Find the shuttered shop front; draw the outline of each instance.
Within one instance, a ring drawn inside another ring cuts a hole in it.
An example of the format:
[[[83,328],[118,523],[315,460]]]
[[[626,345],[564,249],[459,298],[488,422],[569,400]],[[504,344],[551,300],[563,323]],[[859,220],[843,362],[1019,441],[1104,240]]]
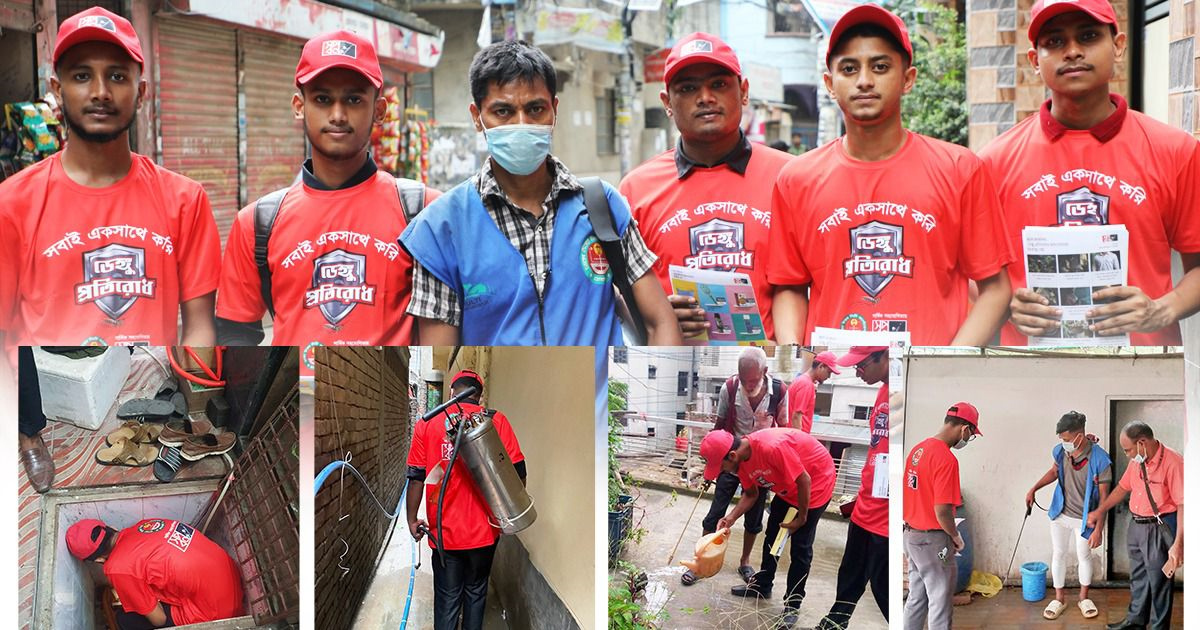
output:
[[[246,203],[250,202],[272,191],[290,184],[295,178],[305,154],[305,142],[302,122],[293,118],[291,99],[296,90],[294,78],[303,43],[297,40],[269,36],[242,30],[239,34],[242,54],[243,84],[246,121],[245,173]]]
[[[239,207],[239,181],[237,110],[237,67],[235,30],[195,19],[159,18],[158,23],[158,110],[160,125],[161,162],[164,167],[200,182],[208,194],[223,243]]]

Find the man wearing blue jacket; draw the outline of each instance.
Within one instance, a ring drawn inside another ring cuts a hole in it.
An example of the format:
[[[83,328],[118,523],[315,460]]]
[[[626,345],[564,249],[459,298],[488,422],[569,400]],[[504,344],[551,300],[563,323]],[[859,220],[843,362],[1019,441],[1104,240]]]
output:
[[[1035,484],[1026,495],[1027,509],[1034,504],[1036,490],[1058,481],[1047,513],[1050,519],[1053,554],[1051,567],[1056,596],[1042,612],[1046,619],[1057,619],[1066,611],[1065,582],[1067,564],[1073,551],[1077,559],[1080,588],[1078,607],[1084,618],[1093,618],[1099,614],[1098,608],[1087,596],[1092,577],[1092,550],[1100,546],[1103,539],[1102,527],[1088,528],[1086,521],[1087,514],[1098,507],[1108,494],[1112,483],[1111,457],[1085,430],[1086,416],[1071,410],[1063,415],[1057,423],[1056,432],[1061,441],[1052,448],[1053,465]]]

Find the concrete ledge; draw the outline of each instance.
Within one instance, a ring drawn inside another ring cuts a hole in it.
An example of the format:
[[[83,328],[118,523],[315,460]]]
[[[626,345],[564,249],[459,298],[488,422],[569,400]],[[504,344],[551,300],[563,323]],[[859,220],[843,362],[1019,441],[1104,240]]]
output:
[[[530,560],[528,552],[517,536],[501,536],[492,568],[492,585],[503,606],[509,627],[520,628],[554,628],[564,630],[579,630],[580,626],[570,611]]]

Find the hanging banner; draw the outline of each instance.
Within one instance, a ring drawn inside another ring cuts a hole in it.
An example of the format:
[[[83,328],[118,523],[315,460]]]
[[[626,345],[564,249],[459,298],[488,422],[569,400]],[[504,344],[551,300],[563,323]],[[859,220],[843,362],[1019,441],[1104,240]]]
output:
[[[548,7],[537,10],[536,25],[533,44],[537,46],[542,46],[571,43],[582,48],[617,54],[623,53],[625,49],[621,22],[618,18],[595,9],[581,9]]]
[[[644,82],[648,84],[653,83],[661,83],[664,78],[666,58],[670,55],[671,48],[664,48],[644,56]]]

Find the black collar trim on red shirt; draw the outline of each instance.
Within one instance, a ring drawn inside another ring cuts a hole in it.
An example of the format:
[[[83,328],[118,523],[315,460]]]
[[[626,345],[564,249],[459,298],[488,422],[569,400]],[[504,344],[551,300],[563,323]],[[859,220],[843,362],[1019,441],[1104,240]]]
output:
[[[374,176],[378,169],[370,153],[368,153],[366,162],[355,174],[340,186],[336,188],[329,187],[323,183],[313,174],[311,157],[303,161],[301,173],[304,185],[315,190],[326,191],[342,190],[354,187],[368,180]]]
[[[1116,106],[1116,110],[1101,122],[1088,129],[1089,133],[1102,143],[1109,141],[1117,135],[1121,128],[1128,112],[1128,105],[1125,99],[1119,94],[1113,93],[1109,95],[1111,102]],[[1066,133],[1069,129],[1056,119],[1050,112],[1051,100],[1047,99],[1042,105],[1039,114],[1042,129],[1051,141],[1056,141]]]
[[[744,175],[748,167],[752,152],[752,147],[750,142],[743,133],[739,130],[740,141],[735,148],[712,165],[706,165],[693,161],[685,155],[683,150],[682,139],[678,141],[674,158],[679,180],[685,178],[695,166],[710,167],[725,164],[733,171],[740,175]]]

